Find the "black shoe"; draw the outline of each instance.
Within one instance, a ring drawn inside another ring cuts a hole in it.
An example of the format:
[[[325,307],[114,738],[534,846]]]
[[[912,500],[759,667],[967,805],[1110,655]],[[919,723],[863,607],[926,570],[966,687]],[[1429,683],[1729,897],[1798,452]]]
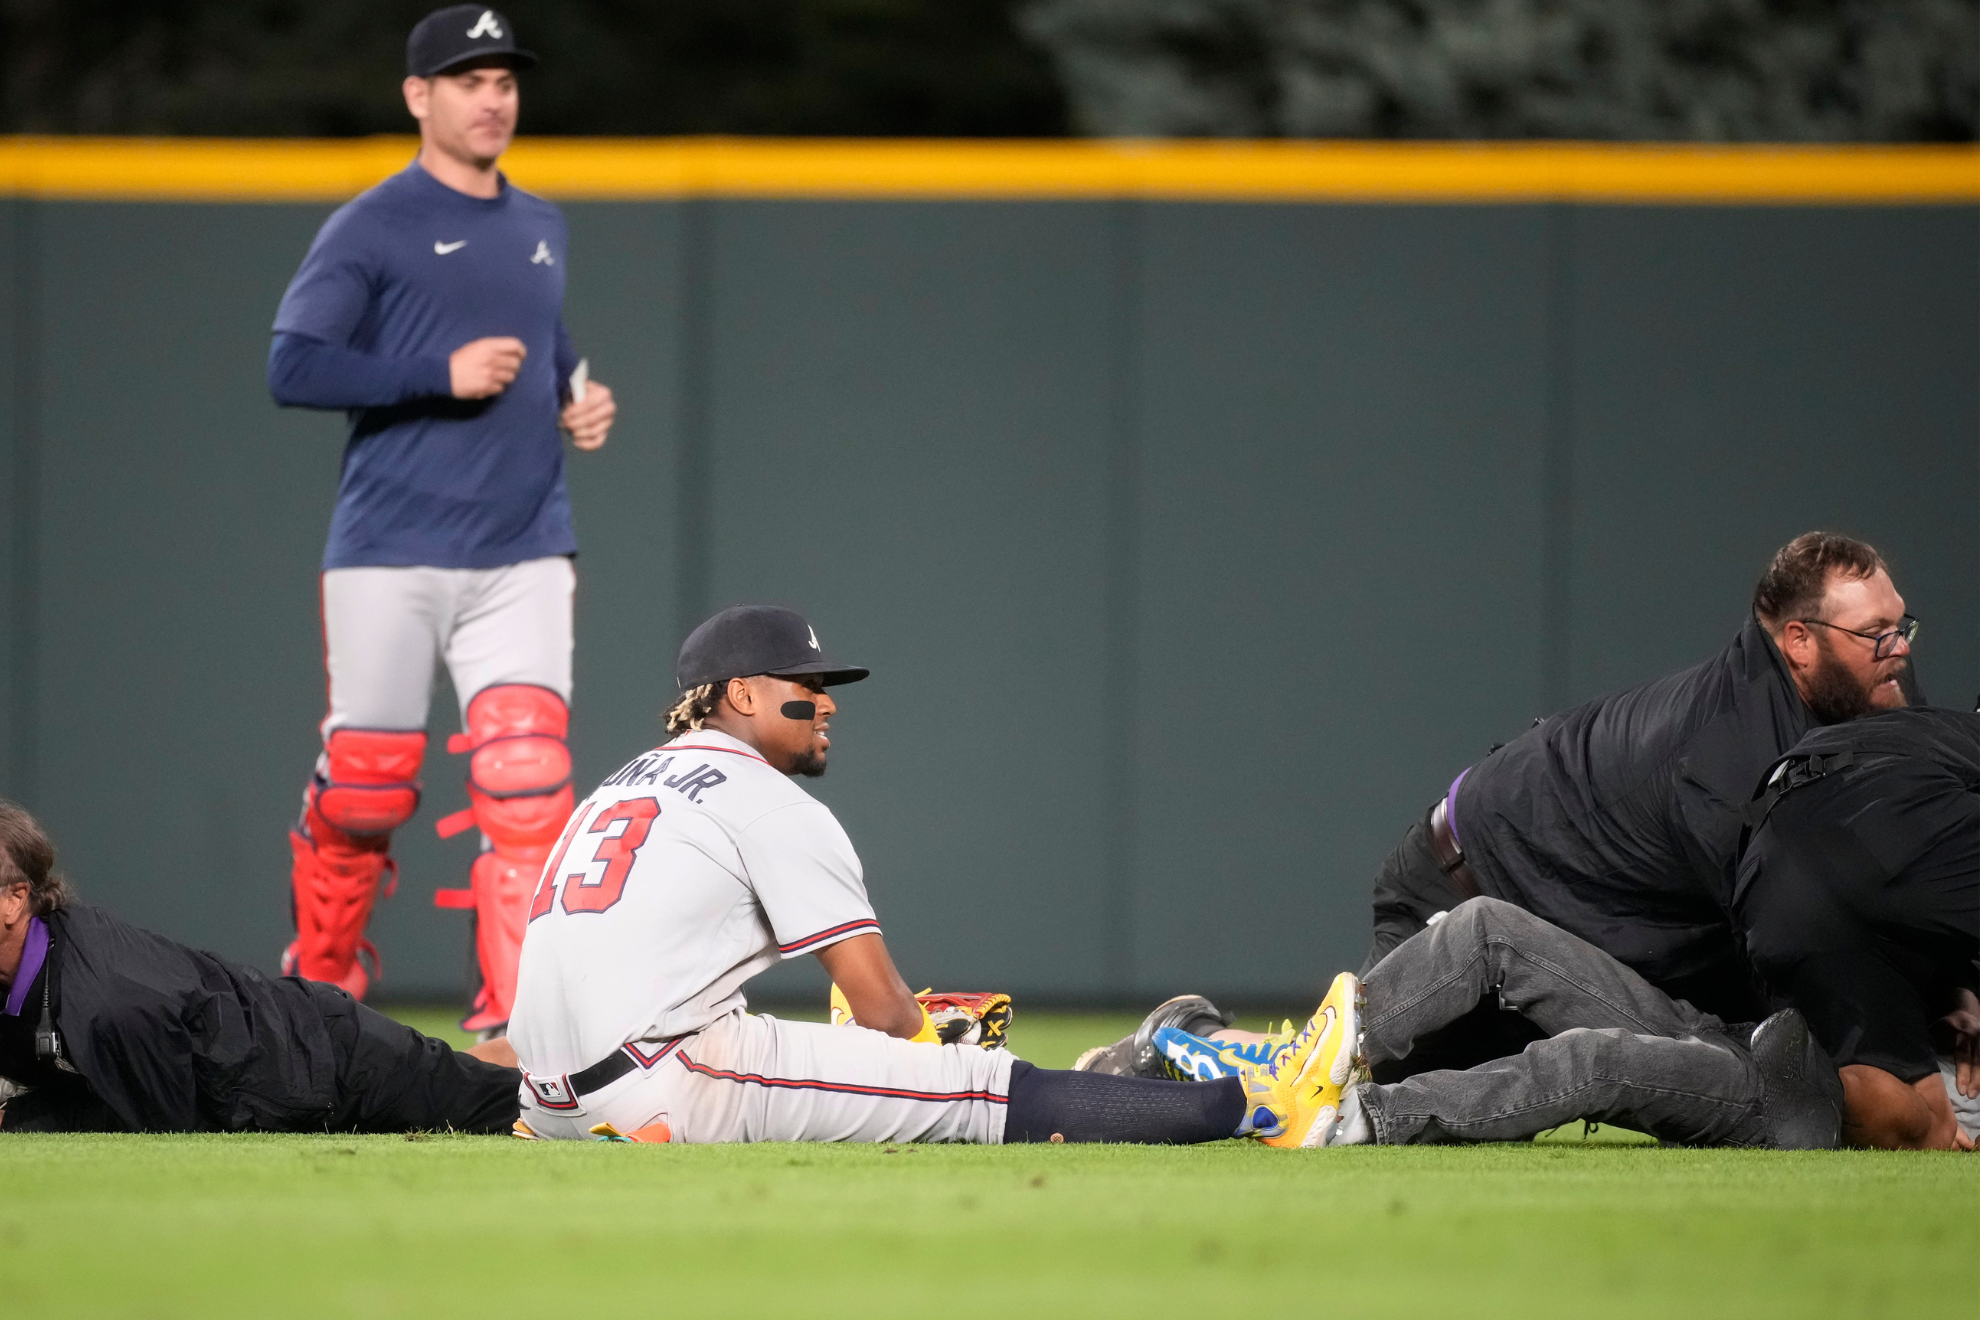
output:
[[[1840,1142],[1844,1093],[1838,1071],[1822,1046],[1814,1039],[1802,1014],[1790,1008],[1771,1015],[1753,1030],[1748,1048],[1760,1074],[1763,1087],[1762,1120],[1774,1149],[1835,1149]]]
[[[1208,999],[1197,995],[1184,995],[1167,1000],[1148,1015],[1134,1033],[1112,1044],[1093,1048],[1081,1054],[1073,1070],[1161,1079],[1170,1077],[1153,1042],[1154,1033],[1165,1027],[1175,1027],[1192,1034],[1207,1035],[1231,1023],[1233,1016],[1222,1012]]]

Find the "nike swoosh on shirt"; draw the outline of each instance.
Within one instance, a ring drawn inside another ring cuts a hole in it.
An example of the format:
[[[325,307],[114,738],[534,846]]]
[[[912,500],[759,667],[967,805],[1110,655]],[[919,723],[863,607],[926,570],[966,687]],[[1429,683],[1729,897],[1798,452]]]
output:
[[[435,254],[445,255],[457,250],[466,245],[467,240],[460,240],[450,243],[435,241],[434,248]]]

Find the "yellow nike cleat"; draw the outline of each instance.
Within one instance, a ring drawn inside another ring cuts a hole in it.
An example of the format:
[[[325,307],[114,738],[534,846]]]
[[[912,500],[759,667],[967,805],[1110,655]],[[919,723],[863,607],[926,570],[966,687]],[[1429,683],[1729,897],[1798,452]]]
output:
[[[1319,1007],[1293,1042],[1271,1065],[1253,1071],[1243,1079],[1247,1094],[1248,1128],[1265,1144],[1280,1147],[1314,1147],[1327,1145],[1337,1119],[1343,1090],[1356,1070],[1359,1047],[1359,982],[1352,972],[1337,976]]]

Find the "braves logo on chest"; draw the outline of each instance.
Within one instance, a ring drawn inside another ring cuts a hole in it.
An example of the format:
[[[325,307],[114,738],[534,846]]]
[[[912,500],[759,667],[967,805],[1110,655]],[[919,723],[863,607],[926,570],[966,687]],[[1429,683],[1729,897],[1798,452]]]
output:
[[[547,239],[538,239],[529,259],[530,264],[542,266],[553,267],[557,265],[557,258],[550,248]],[[468,246],[470,239],[436,239],[433,243],[432,248],[434,255],[445,257],[460,251]]]

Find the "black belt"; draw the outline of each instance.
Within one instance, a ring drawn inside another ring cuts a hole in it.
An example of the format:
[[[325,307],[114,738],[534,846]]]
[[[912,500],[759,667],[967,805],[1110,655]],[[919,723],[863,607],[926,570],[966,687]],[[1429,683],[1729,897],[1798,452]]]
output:
[[[539,1106],[552,1112],[569,1112],[577,1109],[583,1097],[598,1092],[633,1071],[654,1066],[669,1054],[684,1036],[670,1039],[653,1058],[642,1057],[628,1045],[622,1046],[603,1059],[575,1073],[560,1077],[543,1078],[524,1071],[525,1082],[534,1095]]]
[[[1448,817],[1448,798],[1439,798],[1430,810],[1426,824],[1426,832],[1431,854],[1438,867],[1450,881],[1454,889],[1465,899],[1480,897],[1482,891],[1451,828]]]
[[[569,1076],[568,1081],[572,1090],[578,1098],[595,1093],[640,1066],[622,1046],[603,1060]]]

